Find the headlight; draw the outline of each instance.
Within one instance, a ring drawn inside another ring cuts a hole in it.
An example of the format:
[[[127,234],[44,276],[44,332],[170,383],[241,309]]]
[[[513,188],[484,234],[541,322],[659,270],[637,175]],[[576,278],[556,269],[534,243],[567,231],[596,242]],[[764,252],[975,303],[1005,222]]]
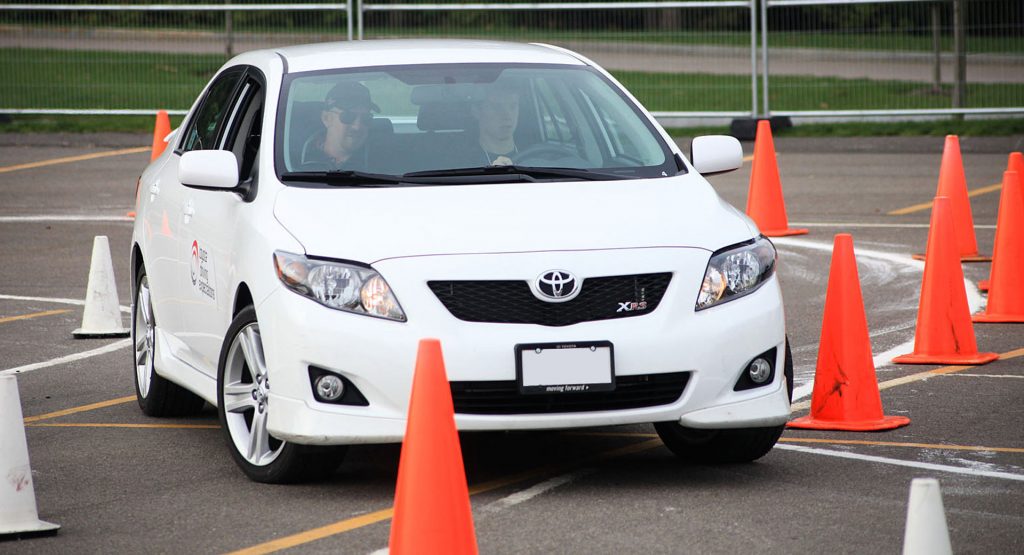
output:
[[[405,322],[406,316],[384,278],[370,267],[311,259],[299,255],[278,251],[273,254],[278,277],[287,288],[331,308]]]
[[[698,311],[748,294],[756,290],[773,274],[776,260],[776,251],[772,243],[762,235],[753,241],[728,247],[713,254],[709,262],[699,293],[695,308]]]

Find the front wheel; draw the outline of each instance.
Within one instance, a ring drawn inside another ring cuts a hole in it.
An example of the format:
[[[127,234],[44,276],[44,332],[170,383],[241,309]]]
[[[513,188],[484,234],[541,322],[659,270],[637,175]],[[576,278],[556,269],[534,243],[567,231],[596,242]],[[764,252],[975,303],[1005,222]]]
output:
[[[697,463],[742,463],[754,461],[768,453],[775,445],[785,429],[785,425],[759,428],[717,429],[697,429],[684,427],[676,422],[660,422],[654,424],[656,431],[664,443],[676,456],[685,461]],[[791,350],[787,339],[785,346],[784,373],[789,399],[792,403],[793,385],[793,368]]]
[[[288,483],[323,479],[331,475],[340,463],[345,451],[343,447],[319,448],[284,442],[270,435],[267,428],[268,417],[272,408],[268,396],[271,387],[256,311],[248,306],[237,315],[228,329],[220,354],[217,389],[219,418],[233,458],[246,475],[253,481],[267,483]]]

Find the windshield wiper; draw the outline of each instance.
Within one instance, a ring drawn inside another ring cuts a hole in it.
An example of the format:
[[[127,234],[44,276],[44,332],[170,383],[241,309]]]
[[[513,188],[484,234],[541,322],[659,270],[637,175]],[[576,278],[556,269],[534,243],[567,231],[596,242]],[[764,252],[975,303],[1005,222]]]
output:
[[[332,185],[363,187],[375,187],[400,184],[404,182],[399,176],[371,173],[353,170],[333,170],[329,171],[306,171],[283,173],[280,178],[285,181],[294,181],[318,183],[324,183]]]
[[[506,175],[514,177],[524,177],[531,181],[538,179],[552,179],[568,177],[577,179],[598,181],[628,179],[633,177],[616,174],[597,172],[591,170],[574,168],[542,167],[511,165],[501,165],[497,166],[486,166],[466,168],[459,168],[413,172],[407,173],[401,176],[403,179],[442,178],[452,177],[453,178],[483,176],[499,176]]]

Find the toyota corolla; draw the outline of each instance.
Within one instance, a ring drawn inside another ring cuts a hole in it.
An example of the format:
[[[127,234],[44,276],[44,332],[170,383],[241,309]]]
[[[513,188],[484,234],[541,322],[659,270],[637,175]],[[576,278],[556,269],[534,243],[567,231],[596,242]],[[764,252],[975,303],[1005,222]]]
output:
[[[243,53],[218,70],[169,140],[167,150],[146,168],[139,181],[131,257],[136,390],[141,411],[152,416],[186,415],[216,405],[231,454],[249,479],[275,483],[322,478],[337,468],[347,445],[402,441],[418,341],[429,336],[441,340],[459,430],[536,430],[651,423],[669,448],[685,460],[735,463],[757,459],[773,448],[788,418],[792,375],[774,247],[745,215],[719,198],[703,176],[740,167],[741,145],[729,136],[697,137],[686,157],[648,112],[608,73],[581,55],[552,46],[441,40],[435,41],[374,41],[300,46]]]

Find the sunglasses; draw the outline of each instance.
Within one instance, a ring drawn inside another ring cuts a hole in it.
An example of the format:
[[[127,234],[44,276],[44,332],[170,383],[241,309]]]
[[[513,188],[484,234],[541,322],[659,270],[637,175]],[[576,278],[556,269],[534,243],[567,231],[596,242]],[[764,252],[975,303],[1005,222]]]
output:
[[[373,114],[369,112],[360,112],[335,109],[331,109],[330,111],[336,114],[340,122],[347,125],[351,125],[357,121],[365,125],[370,123],[373,118]]]

